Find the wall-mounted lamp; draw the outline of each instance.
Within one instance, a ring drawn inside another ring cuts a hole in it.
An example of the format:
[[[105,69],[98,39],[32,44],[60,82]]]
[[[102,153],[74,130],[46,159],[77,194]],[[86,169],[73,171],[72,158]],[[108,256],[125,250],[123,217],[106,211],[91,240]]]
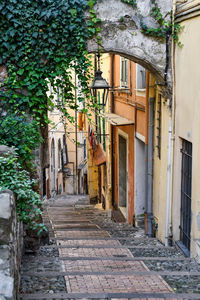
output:
[[[90,86],[91,95],[96,98],[99,90],[100,91],[102,92],[102,97],[101,97],[99,105],[103,107],[105,107],[108,97],[109,93],[109,89],[110,89],[108,82],[102,77],[102,72],[100,69],[100,55],[99,51],[97,56],[98,60],[98,69],[99,70],[95,71],[95,76],[92,83],[91,88]]]

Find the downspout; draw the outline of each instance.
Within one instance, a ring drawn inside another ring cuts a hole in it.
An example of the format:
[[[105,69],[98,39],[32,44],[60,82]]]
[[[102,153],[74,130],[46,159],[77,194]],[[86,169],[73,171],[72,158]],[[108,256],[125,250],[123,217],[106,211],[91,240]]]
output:
[[[111,147],[112,165],[112,172],[111,170],[112,178],[112,205],[114,209],[116,209],[115,196],[115,188],[114,190],[115,182],[115,170],[114,161],[115,163],[114,154],[114,129],[112,125],[111,126]],[[111,80],[110,85],[112,90],[111,95],[111,113],[114,113],[114,90],[113,92],[114,84],[114,54],[111,54]]]
[[[96,132],[98,143],[99,143],[98,127],[98,122],[97,113],[97,109],[95,106],[95,122]],[[97,61],[96,52],[95,55],[94,60],[95,58],[94,65],[94,78],[97,70]],[[97,100],[97,92],[95,89],[95,97]]]
[[[149,129],[149,84],[150,86],[149,80],[149,76],[150,76],[149,72],[147,72],[146,83],[146,106],[145,110],[146,118],[146,130],[145,149],[145,214],[144,212],[145,220],[144,218],[145,226],[145,234],[148,235],[148,227],[147,216],[148,198],[148,153]],[[137,130],[137,122],[135,122],[135,133]],[[135,120],[137,121],[136,117],[137,115],[135,112]],[[134,111],[137,112],[137,110]]]
[[[149,140],[148,141],[147,160],[147,220],[148,236],[152,238],[152,228],[153,212],[152,214],[153,206],[152,202],[153,198],[153,141],[154,133],[153,135],[154,127],[154,104],[155,98],[150,96],[149,101],[149,117],[148,136]]]
[[[170,113],[169,126],[168,145],[168,155],[167,174],[167,182],[166,201],[166,217],[165,236],[165,246],[169,247],[169,221],[171,196],[171,165],[172,153],[171,149],[172,143],[172,122],[171,111]]]
[[[75,193],[77,196],[78,192],[78,135],[77,128],[78,124],[77,119],[77,91],[75,88],[75,108],[76,106],[75,111],[75,161],[76,169],[75,174],[76,178],[75,183]],[[77,86],[77,76],[75,71],[75,86]]]
[[[175,119],[175,95],[174,86],[175,80],[174,59],[174,43],[172,40],[172,79],[173,83],[172,92],[173,96],[170,100],[170,104],[169,110],[170,108],[169,125],[168,147],[168,155],[167,176],[167,181],[166,202],[166,216],[165,237],[165,247],[169,246],[169,239],[172,244],[172,211],[172,198],[173,182],[172,175],[173,177],[173,172],[172,165],[173,167],[174,149],[174,140],[173,135],[174,137]],[[169,61],[169,36],[168,34],[166,41],[166,56],[167,54],[166,60],[168,64]],[[172,23],[174,22],[173,17],[174,19],[175,8],[176,10],[175,0],[173,7]],[[169,234],[170,231],[170,236]]]

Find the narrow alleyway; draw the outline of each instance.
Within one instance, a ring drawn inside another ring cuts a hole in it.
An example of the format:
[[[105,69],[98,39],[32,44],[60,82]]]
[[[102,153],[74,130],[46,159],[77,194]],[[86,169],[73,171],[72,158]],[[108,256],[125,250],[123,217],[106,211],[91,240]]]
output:
[[[25,253],[23,260],[21,276],[21,300],[32,299],[126,299],[200,299],[200,266],[193,260],[185,257],[174,247],[166,248],[155,239],[146,237],[141,229],[136,229],[127,224],[115,223],[108,218],[106,212],[89,205],[86,197],[80,196],[59,196],[54,200],[50,200],[45,207],[44,222],[48,225],[50,232],[50,245],[41,246],[39,250],[34,253]]]

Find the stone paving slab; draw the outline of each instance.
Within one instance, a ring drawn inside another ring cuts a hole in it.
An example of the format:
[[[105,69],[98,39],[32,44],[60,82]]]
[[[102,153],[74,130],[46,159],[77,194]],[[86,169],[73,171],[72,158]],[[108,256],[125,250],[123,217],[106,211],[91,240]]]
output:
[[[141,292],[146,293],[150,292],[155,293],[163,293],[172,292],[172,290],[163,279],[159,276],[130,276],[122,275],[124,276],[117,275],[111,276],[113,275],[96,276],[98,275],[85,275],[83,276],[65,276],[67,291],[71,293],[101,293],[101,292],[106,293],[118,293],[133,292],[137,293]]]
[[[103,245],[112,246],[119,246],[121,245],[119,241],[117,240],[86,240],[82,239],[84,240],[57,240],[57,244],[64,246],[79,246],[83,245],[88,246],[99,246]]]
[[[99,226],[98,226],[94,224],[88,224],[86,223],[82,224],[78,223],[74,224],[71,223],[67,224],[62,223],[58,224],[53,224],[53,228],[57,230],[60,229],[81,229],[86,228],[91,229],[91,228],[95,230],[95,229],[99,229]]]
[[[29,269],[24,269],[22,275],[24,283],[23,288],[23,293],[27,292],[31,294],[23,294],[20,299],[52,299],[56,300],[61,299],[104,299],[113,300],[120,299],[124,300],[139,299],[147,300],[164,299],[200,299],[200,296],[193,293],[199,290],[198,283],[199,276],[195,277],[195,283],[191,284],[194,277],[190,276],[194,271],[198,276],[199,268],[192,266],[189,270],[186,266],[190,264],[191,259],[186,259],[177,252],[175,248],[168,249],[164,247],[154,238],[149,239],[144,234],[142,229],[134,229],[130,225],[114,223],[108,218],[106,213],[90,206],[79,205],[75,207],[65,207],[66,202],[63,196],[58,206],[56,203],[44,214],[47,224],[49,217],[54,235],[51,241],[50,247],[41,247],[37,255],[37,263],[31,262],[27,259],[26,266],[30,265]],[[168,274],[167,266],[176,265],[177,269],[171,268]],[[71,203],[77,203],[70,195]],[[190,289],[187,284],[185,286],[186,280],[192,288]],[[179,268],[185,263],[183,271]],[[142,248],[134,249],[135,245]],[[59,263],[54,260],[59,258]],[[166,283],[165,278],[172,288]],[[144,263],[148,261],[148,267]],[[188,292],[188,294],[180,294],[184,292]],[[173,277],[176,282],[173,284]],[[75,196],[77,200],[79,196]],[[155,246],[156,251],[153,251]]]
[[[63,261],[63,266],[66,271],[71,272],[69,271],[78,272],[123,272],[132,270],[137,271],[148,271],[148,269],[144,264],[143,262],[125,261],[106,261],[102,260],[98,261],[95,261],[95,263],[91,264],[91,262],[86,260],[85,261],[79,260],[75,261]]]
[[[65,276],[66,284],[68,293],[75,293],[79,292],[84,293],[118,292],[122,293],[127,292],[137,292],[141,291],[146,292],[172,292],[172,290],[160,276],[154,275],[148,277],[137,275],[106,275],[108,274],[98,275],[95,273],[95,275],[92,274],[88,275],[78,275],[70,276],[72,275]],[[143,262],[136,261],[126,262],[128,261],[106,260],[102,261],[102,260],[97,261],[85,260],[69,261],[65,260],[63,263],[63,268],[68,272],[72,271],[72,272],[110,272],[139,271],[148,272],[148,269]],[[114,257],[116,256],[133,257],[133,256],[128,248],[95,248],[95,243],[98,241],[93,241],[94,248],[59,248],[59,254],[61,258],[66,257],[75,257],[79,258],[88,257]],[[97,232],[84,230],[76,231],[61,231],[57,230],[55,233],[56,237],[64,238],[68,237],[79,238],[82,236],[89,238],[93,238],[103,236],[109,236],[108,231],[102,230]],[[83,215],[87,215],[87,219],[90,216],[85,211]],[[77,245],[77,241],[73,240],[74,245]],[[107,241],[102,240],[101,243],[106,243]],[[93,213],[89,214],[92,218]],[[62,245],[66,244],[63,240]],[[69,241],[67,241],[67,242],[69,246]],[[86,242],[88,246],[88,241],[86,241]],[[118,246],[119,242],[117,242]]]
[[[74,217],[73,220],[70,218],[64,217],[60,218],[60,216],[58,220],[58,218],[53,218],[52,216],[51,221],[51,223],[55,224],[64,223],[81,223],[79,222],[87,223],[92,222],[89,219],[85,218]]]
[[[105,237],[109,237],[110,236],[108,232],[104,231],[99,231],[101,230],[95,231],[91,231],[93,230],[87,231],[88,230],[82,231],[78,231],[80,232],[74,231],[67,231],[65,232],[57,230],[56,232],[55,230],[55,236],[58,238],[91,238]]]
[[[132,256],[131,252],[127,249],[113,248],[59,248],[59,253],[61,257],[67,257],[65,256],[76,257],[111,257],[113,256],[132,257]]]

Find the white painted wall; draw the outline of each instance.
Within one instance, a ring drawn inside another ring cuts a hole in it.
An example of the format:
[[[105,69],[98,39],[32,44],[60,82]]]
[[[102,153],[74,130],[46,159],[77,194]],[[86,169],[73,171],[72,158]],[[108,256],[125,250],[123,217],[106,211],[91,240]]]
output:
[[[135,138],[135,216],[140,215],[144,213],[145,207],[145,159],[145,146],[144,142],[143,142],[137,138]]]

